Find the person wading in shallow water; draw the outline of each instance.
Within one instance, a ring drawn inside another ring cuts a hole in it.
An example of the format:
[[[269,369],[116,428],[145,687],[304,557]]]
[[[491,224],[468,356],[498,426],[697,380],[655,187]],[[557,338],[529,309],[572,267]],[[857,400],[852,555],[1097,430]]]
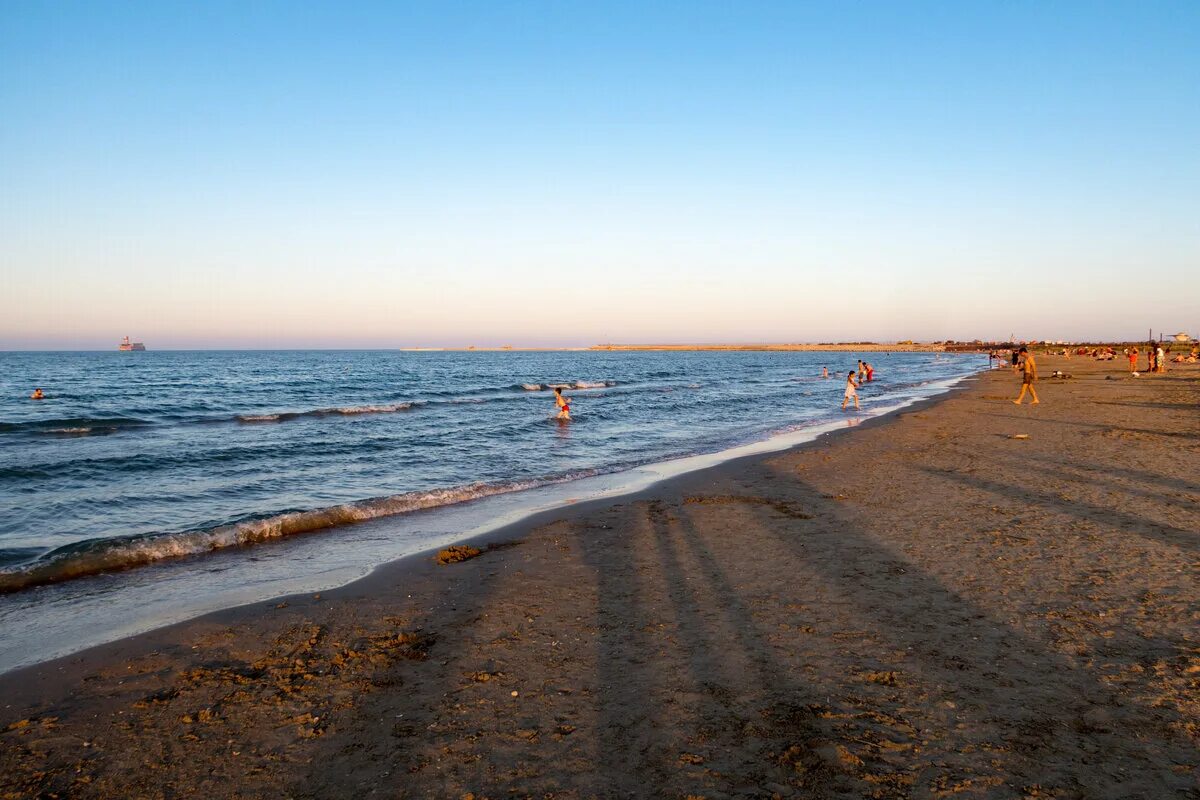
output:
[[[558,414],[556,418],[560,420],[570,420],[570,404],[568,398],[563,397],[561,387],[555,387],[555,399],[558,410]]]
[[[855,379],[855,372],[851,370],[848,374],[844,394],[842,406],[843,411],[846,407],[848,403],[852,398],[856,410],[860,408],[858,396],[856,390],[858,384]]]
[[[1017,399],[1013,401],[1016,405],[1020,405],[1027,391],[1031,394],[1032,398],[1031,404],[1040,404],[1039,400],[1033,385],[1037,378],[1036,365],[1033,355],[1028,352],[1026,347],[1021,347],[1019,352],[1021,357],[1022,388]]]

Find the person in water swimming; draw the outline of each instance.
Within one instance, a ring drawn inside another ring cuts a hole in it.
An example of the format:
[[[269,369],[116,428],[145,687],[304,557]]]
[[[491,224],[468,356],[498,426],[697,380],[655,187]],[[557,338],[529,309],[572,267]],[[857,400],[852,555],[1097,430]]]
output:
[[[563,396],[561,387],[555,387],[555,401],[558,408],[558,414],[556,418],[560,420],[570,420],[570,406],[569,399]]]
[[[822,371],[822,378],[826,378],[827,379],[829,377],[828,368],[823,366]]]
[[[37,400],[44,399],[44,394],[42,388],[35,388],[34,392],[31,394],[30,399]]]

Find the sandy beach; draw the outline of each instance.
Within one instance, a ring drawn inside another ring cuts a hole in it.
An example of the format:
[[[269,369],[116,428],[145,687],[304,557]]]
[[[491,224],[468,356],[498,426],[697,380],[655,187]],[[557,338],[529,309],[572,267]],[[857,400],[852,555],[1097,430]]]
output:
[[[0,797],[154,798],[527,797],[551,798],[922,797],[1184,798],[1200,796],[1200,560],[1200,368],[1177,365],[1166,375],[1130,378],[1119,362],[1040,358],[1039,407],[1012,405],[1020,382],[1007,368],[987,373],[947,396],[781,454],[740,460],[661,484],[641,495],[547,513],[476,543],[478,557],[440,565],[431,553],[394,563],[343,589],[229,610],[0,677]]]

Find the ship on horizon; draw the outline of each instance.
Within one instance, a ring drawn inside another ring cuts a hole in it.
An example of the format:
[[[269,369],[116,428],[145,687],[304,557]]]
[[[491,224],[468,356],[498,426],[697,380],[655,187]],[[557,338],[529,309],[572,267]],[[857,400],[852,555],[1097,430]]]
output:
[[[125,336],[118,347],[118,351],[145,351],[146,348],[143,342],[131,342],[129,336]]]

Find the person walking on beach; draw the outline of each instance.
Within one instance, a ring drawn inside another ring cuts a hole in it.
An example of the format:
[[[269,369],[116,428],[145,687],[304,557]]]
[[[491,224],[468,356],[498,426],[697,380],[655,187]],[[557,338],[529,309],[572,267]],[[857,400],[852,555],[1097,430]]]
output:
[[[1020,393],[1017,399],[1013,401],[1015,404],[1020,405],[1027,391],[1031,394],[1032,398],[1031,404],[1039,404],[1040,402],[1033,385],[1037,378],[1036,365],[1034,357],[1028,352],[1026,347],[1021,347],[1019,352],[1022,359],[1021,369],[1023,377],[1022,386]]]
[[[848,402],[852,399],[856,410],[860,410],[859,400],[857,394],[856,389],[859,384],[856,382],[854,370],[848,373],[842,406],[842,410],[845,410]]]
[[[1014,347],[1011,351],[1011,362],[1012,370],[1014,373],[1018,372],[1019,360],[1019,355],[1017,349]]]
[[[570,420],[570,406],[569,399],[563,396],[561,387],[556,387],[554,391],[555,393],[555,401],[558,409],[558,413],[556,419],[563,420]]]
[[[1166,355],[1161,345],[1161,344],[1157,347],[1156,354],[1156,364],[1158,373],[1166,373]]]

